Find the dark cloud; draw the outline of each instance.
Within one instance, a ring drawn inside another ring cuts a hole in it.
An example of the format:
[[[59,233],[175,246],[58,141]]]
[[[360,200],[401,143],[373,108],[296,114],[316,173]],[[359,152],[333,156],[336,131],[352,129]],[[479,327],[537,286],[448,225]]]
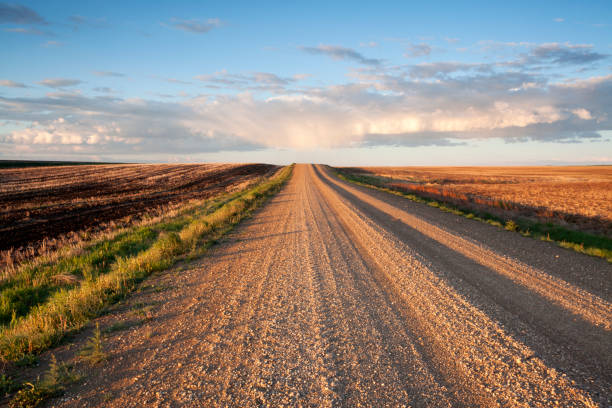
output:
[[[60,88],[73,86],[81,84],[83,81],[75,79],[59,78],[47,78],[37,83],[52,88]]]
[[[45,20],[35,11],[28,7],[22,5],[0,2],[0,24],[12,23],[15,24],[47,24]]]
[[[419,57],[426,56],[430,55],[432,51],[432,47],[427,44],[423,43],[419,44],[412,44],[408,46],[406,56],[411,57]]]
[[[325,55],[337,60],[352,60],[365,65],[377,66],[382,64],[382,60],[378,59],[368,58],[364,56],[360,53],[352,49],[338,46],[326,45],[320,45],[316,47],[301,47],[302,50],[310,54]]]
[[[207,19],[207,20],[190,19],[188,20],[173,18],[170,23],[173,27],[184,31],[201,34],[207,33],[213,29],[218,27],[222,24],[220,20],[216,18]]]
[[[563,65],[579,65],[592,63],[604,59],[609,56],[593,51],[591,45],[577,45],[553,43],[538,45],[532,49],[527,62],[534,63],[548,62]]]

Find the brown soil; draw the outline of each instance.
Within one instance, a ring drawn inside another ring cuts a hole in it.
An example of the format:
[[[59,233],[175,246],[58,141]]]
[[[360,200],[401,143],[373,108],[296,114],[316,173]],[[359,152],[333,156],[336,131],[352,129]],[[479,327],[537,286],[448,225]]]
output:
[[[105,335],[104,343],[109,359],[93,369],[80,362],[78,368],[86,371],[85,379],[49,404],[57,407],[299,406],[548,407],[609,406],[612,402],[612,268],[607,262],[524,237],[381,192],[350,185],[334,178],[322,167],[296,166],[292,180],[279,195],[201,260],[167,271],[146,281],[139,292],[113,312],[97,320],[103,330],[121,321],[128,327]],[[65,360],[76,353],[91,333],[84,332],[73,343],[52,351]]]
[[[106,223],[128,216],[140,218],[165,206],[213,196],[264,175],[278,167],[262,164],[229,165],[225,164],[183,165],[164,165],[93,165],[6,169],[0,169],[0,250],[29,246],[36,246],[46,239],[53,239],[74,231],[97,230]]]

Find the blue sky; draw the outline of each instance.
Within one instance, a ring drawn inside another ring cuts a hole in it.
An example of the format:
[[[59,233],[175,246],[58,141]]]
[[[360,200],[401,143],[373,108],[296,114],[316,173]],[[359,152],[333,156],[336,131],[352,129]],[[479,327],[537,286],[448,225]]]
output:
[[[297,5],[290,2],[94,2],[32,1],[0,4],[0,41],[3,61],[0,65],[0,159],[58,159],[132,161],[261,161],[279,163],[299,161],[354,165],[478,165],[612,163],[612,4],[608,1],[572,2],[305,2]]]

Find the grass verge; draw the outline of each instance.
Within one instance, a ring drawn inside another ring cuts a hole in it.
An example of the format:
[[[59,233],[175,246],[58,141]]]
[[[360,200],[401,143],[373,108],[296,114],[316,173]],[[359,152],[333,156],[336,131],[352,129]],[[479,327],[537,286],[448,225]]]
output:
[[[100,241],[79,253],[71,254],[52,263],[34,263],[27,265],[9,280],[2,283],[0,290],[4,298],[0,296],[0,301],[13,306],[10,310],[11,319],[7,324],[7,309],[3,309],[0,302],[0,322],[6,323],[0,330],[0,360],[17,363],[43,351],[56,344],[68,333],[79,329],[92,318],[99,315],[109,305],[124,297],[135,288],[137,284],[153,272],[166,269],[181,259],[191,259],[202,255],[212,244],[276,193],[291,175],[294,166],[289,166],[251,188],[204,202],[202,206],[197,207],[150,225],[131,228],[110,239]]]
[[[476,211],[428,198],[389,187],[384,181],[377,177],[351,174],[331,168],[332,172],[340,179],[358,185],[382,191],[403,197],[415,202],[423,203],[457,215],[483,222],[511,231],[542,240],[554,242],[562,247],[593,256],[603,258],[612,264],[612,239],[579,231],[572,230],[552,223],[541,223],[526,219],[503,219],[485,212]]]

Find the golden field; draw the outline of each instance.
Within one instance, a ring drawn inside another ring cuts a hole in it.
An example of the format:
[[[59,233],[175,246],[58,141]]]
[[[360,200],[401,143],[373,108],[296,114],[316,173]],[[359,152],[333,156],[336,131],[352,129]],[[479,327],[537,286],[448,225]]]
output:
[[[412,192],[457,204],[469,204],[480,209],[486,208],[503,210],[507,213],[516,213],[523,216],[578,225],[586,229],[609,234],[612,223],[612,166],[543,166],[541,167],[376,167],[346,168],[340,169],[355,174],[380,177],[390,187]]]

